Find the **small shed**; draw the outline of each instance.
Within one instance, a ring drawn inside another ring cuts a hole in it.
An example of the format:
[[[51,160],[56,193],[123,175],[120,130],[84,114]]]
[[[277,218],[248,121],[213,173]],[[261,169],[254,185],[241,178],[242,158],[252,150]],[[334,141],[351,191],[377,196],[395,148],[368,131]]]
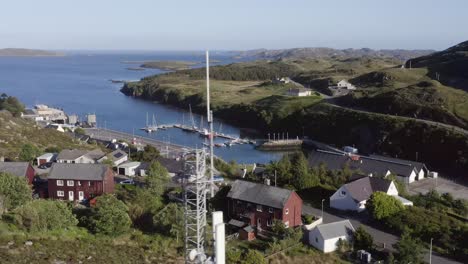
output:
[[[37,162],[37,165],[41,165],[50,162],[54,162],[56,160],[57,154],[53,153],[46,153],[36,158]]]
[[[239,238],[243,240],[251,241],[255,239],[255,231],[253,227],[249,225],[239,230]]]
[[[128,162],[121,164],[117,167],[117,171],[119,175],[131,176],[135,176],[138,172],[138,168],[140,167],[141,163],[139,162]]]

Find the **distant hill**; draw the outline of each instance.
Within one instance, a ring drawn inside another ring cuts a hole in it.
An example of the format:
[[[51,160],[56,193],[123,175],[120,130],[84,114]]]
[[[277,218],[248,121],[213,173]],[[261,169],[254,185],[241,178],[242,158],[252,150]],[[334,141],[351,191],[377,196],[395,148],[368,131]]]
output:
[[[468,91],[468,40],[450,48],[443,51],[424,56],[418,57],[407,61],[405,65],[406,68],[412,67],[413,68],[427,68],[429,71],[428,76],[439,81],[443,84]]]
[[[248,57],[260,59],[281,59],[288,58],[295,59],[299,58],[303,59],[310,58],[329,58],[334,57],[338,58],[369,57],[383,57],[392,58],[400,60],[407,60],[411,58],[427,55],[436,51],[432,50],[410,50],[398,49],[392,50],[388,49],[380,50],[375,50],[367,48],[355,49],[337,49],[322,47],[318,47],[316,48],[302,48],[282,49],[274,50],[260,49],[236,52],[236,57],[240,58],[244,58]]]
[[[38,50],[32,49],[12,48],[6,48],[4,49],[0,49],[0,56],[18,56],[27,57],[44,56],[50,57],[61,56],[65,56],[65,54],[63,53],[52,51]]]

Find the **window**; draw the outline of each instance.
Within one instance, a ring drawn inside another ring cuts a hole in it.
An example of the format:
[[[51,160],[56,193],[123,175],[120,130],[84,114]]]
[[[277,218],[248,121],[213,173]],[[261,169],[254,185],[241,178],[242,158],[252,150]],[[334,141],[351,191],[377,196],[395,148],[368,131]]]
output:
[[[91,181],[88,181],[88,186],[91,186]]]
[[[57,196],[60,197],[64,197],[64,191],[57,191]]]
[[[262,212],[262,206],[261,205],[257,205],[256,208],[256,209],[258,212]]]
[[[57,186],[63,186],[64,184],[63,180],[57,180],[56,183]]]
[[[289,228],[289,221],[286,221],[284,224],[286,228]]]
[[[67,180],[67,186],[74,186],[74,181],[72,180]]]
[[[289,213],[289,209],[287,207],[285,210],[285,215],[288,215]]]
[[[272,219],[271,218],[267,220],[267,226],[272,226],[273,224]]]
[[[80,186],[81,186],[81,181],[77,181],[77,185]]]
[[[318,237],[316,237],[315,240],[318,244]]]
[[[274,209],[270,207],[269,210],[268,208],[269,213],[273,213],[274,211]]]
[[[341,196],[346,196],[346,191],[341,191],[340,195],[341,193]]]

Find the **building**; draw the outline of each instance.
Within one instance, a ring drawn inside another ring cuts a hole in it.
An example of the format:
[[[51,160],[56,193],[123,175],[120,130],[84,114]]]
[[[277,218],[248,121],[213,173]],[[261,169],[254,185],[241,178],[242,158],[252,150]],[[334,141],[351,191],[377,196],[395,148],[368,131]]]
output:
[[[383,192],[396,198],[401,201],[404,205],[413,206],[412,202],[407,200],[402,197],[398,196],[398,191],[393,181],[375,177],[365,177],[346,184],[340,187],[330,198],[330,207],[341,210],[347,210],[360,212],[365,210],[367,201],[374,192]]]
[[[228,200],[229,217],[235,219],[239,220],[250,226],[255,227],[257,231],[269,228],[275,219],[283,222],[286,227],[294,227],[302,224],[301,216],[302,210],[302,199],[293,191],[285,189],[262,184],[239,180],[235,180],[227,196]]]
[[[118,149],[105,156],[103,156],[100,160],[99,158],[99,163],[102,163],[103,161],[108,159],[112,161],[113,166],[117,166],[127,161],[128,161],[128,154],[125,152],[119,149]]]
[[[114,190],[114,175],[112,170],[108,166],[100,164],[76,164],[54,163],[48,177],[48,188],[49,198],[55,199],[75,201],[79,201],[96,197],[108,193],[112,193]]]
[[[53,153],[46,153],[36,158],[37,164],[38,165],[42,165],[42,164],[56,161],[57,154]]]
[[[33,109],[27,109],[23,115],[22,116],[22,117],[32,119],[36,121],[51,121],[51,122],[64,124],[67,119],[67,117],[64,111],[63,110],[47,106],[48,105],[38,104],[40,105],[36,105]]]
[[[35,176],[35,171],[31,164],[27,162],[0,162],[0,172],[7,173],[8,173],[15,176],[22,177],[26,178],[29,184],[32,184]]]
[[[280,78],[274,78],[272,81],[273,83],[278,84],[287,84],[291,82],[291,79],[288,77],[282,77]]]
[[[360,155],[353,153],[349,153],[334,151],[328,151],[318,149],[320,150],[312,151],[309,155],[309,165],[312,167],[319,166],[322,164],[326,165],[329,170],[340,170],[346,167],[353,170],[358,170],[368,176],[383,176],[385,177],[391,174],[395,175],[397,179],[404,183],[409,184],[416,180],[420,180],[424,178],[427,172],[427,168],[423,163],[392,158],[375,155]]]
[[[99,149],[96,149],[91,151],[87,150],[71,149],[65,149],[60,152],[57,157],[57,162],[60,163],[92,163],[90,164],[98,163],[98,161],[106,155],[104,152]]]
[[[337,248],[337,244],[340,239],[343,241],[352,241],[355,230],[350,221],[348,220],[341,221],[325,224],[318,225],[313,229],[309,233],[309,244],[321,251],[325,253],[334,252]]]
[[[356,87],[347,81],[346,80],[342,80],[338,82],[336,87],[344,89],[353,90],[357,89],[356,88]]]
[[[292,88],[288,90],[287,95],[292,96],[298,97],[311,96],[312,94],[312,90],[305,88]]]
[[[140,162],[126,162],[117,166],[117,173],[120,175],[129,176],[133,176],[140,175],[140,166],[143,164]]]
[[[68,124],[75,125],[78,123],[78,116],[74,114],[73,115],[69,115],[68,118]]]

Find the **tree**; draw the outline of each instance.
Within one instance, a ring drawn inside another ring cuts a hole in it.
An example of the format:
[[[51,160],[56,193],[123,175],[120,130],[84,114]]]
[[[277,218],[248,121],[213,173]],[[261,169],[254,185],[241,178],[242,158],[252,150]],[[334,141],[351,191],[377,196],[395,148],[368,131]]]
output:
[[[154,225],[158,228],[160,232],[162,232],[167,235],[171,235],[178,238],[183,235],[184,221],[184,213],[183,208],[179,206],[175,203],[169,203],[169,204],[153,216]]]
[[[241,251],[234,249],[227,250],[226,257],[227,263],[236,264],[241,262],[242,256]]]
[[[137,161],[147,162],[151,162],[157,159],[160,155],[159,151],[154,147],[150,145],[146,145],[143,151],[135,152],[134,153],[132,156],[133,159]]]
[[[363,249],[367,251],[371,250],[373,247],[373,239],[371,235],[361,226],[355,231],[354,236],[354,249],[357,250]]]
[[[0,197],[2,197],[3,203],[3,208],[0,207],[0,214],[4,211],[8,211],[18,207],[27,203],[32,199],[32,191],[25,177],[20,177],[5,173],[0,173]]]
[[[266,261],[263,255],[259,251],[255,250],[248,250],[247,255],[246,253],[243,259],[242,264],[265,264],[266,262]]]
[[[34,200],[13,210],[13,217],[14,223],[19,227],[31,231],[43,231],[60,229],[72,227],[77,225],[78,221],[73,214],[71,209],[65,202],[50,200]]]
[[[35,158],[41,154],[39,149],[35,146],[31,144],[28,143],[23,145],[21,150],[19,154],[19,159],[22,161],[32,162]]]
[[[157,196],[161,196],[164,192],[164,190],[165,186],[169,179],[169,175],[167,169],[160,164],[160,163],[156,161],[157,162],[152,162],[149,168],[148,173],[146,177],[146,187],[153,195]]]
[[[422,259],[421,257],[423,249],[422,242],[418,239],[412,239],[408,232],[404,232],[400,240],[396,243],[395,248],[398,253],[397,259],[399,263],[411,263],[415,264],[418,263],[422,263]]]
[[[127,212],[128,210],[127,206],[121,201],[116,198],[112,195],[107,194],[97,198],[96,205],[92,212],[91,217],[89,222],[91,231],[95,233],[109,235],[117,235],[121,234],[125,232],[130,228],[131,222],[130,218]]]
[[[281,220],[275,219],[272,222],[272,224],[271,229],[273,233],[277,236],[282,237],[286,235],[287,229],[283,222]]]
[[[366,206],[373,218],[377,220],[381,220],[388,217],[396,214],[404,209],[404,205],[400,201],[393,197],[383,192],[376,192],[371,195],[369,200],[367,201]]]
[[[79,127],[77,127],[76,129],[75,127],[74,133],[78,135],[85,135],[86,133],[84,129]]]
[[[309,172],[308,162],[306,158],[302,152],[298,152],[293,155],[292,160],[292,165],[293,183],[294,187],[299,190],[310,188],[316,186],[318,183],[318,178],[313,174]]]

